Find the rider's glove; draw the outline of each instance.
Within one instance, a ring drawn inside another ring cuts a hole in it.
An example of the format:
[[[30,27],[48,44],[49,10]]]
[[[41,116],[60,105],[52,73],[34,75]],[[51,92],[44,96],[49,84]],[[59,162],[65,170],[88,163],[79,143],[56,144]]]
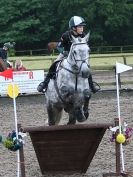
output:
[[[44,87],[44,83],[42,82],[38,85],[37,90],[39,92],[40,92],[44,93],[44,89],[43,91]]]

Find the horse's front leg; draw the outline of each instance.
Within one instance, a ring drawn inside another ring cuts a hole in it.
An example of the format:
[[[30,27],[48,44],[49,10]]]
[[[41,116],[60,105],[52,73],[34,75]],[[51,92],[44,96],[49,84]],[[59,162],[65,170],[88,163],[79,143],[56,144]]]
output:
[[[51,108],[50,109],[50,105],[47,109],[48,115],[48,122],[49,126],[54,125],[55,125],[55,120],[53,112]]]
[[[75,124],[76,123],[76,119],[75,115],[71,112],[69,114],[69,120],[67,124],[70,125],[71,124]]]
[[[54,125],[55,125],[55,119],[53,109],[51,105],[48,105],[47,108],[48,118],[48,122],[49,126]]]
[[[88,106],[89,108],[89,103],[91,96],[91,94],[89,90],[87,89],[85,90],[84,91],[84,104],[83,108],[84,114],[87,120],[88,116],[89,118],[89,110]]]
[[[47,106],[48,118],[48,122],[49,126],[54,125],[58,125],[61,119],[63,110],[62,104],[61,106],[60,103],[56,103],[56,104],[51,103]]]

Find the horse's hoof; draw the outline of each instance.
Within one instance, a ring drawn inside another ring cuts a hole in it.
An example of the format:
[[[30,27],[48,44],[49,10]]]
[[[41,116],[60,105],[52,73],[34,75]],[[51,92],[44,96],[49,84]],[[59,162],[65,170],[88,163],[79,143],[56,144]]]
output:
[[[84,115],[86,119],[87,120],[89,116],[89,112],[87,111],[83,113],[85,114]]]
[[[81,108],[77,108],[76,110],[75,108],[75,112],[74,115],[75,113],[74,118],[75,116],[78,122],[83,122],[87,119],[86,118]]]
[[[78,115],[77,118],[78,123],[79,122],[83,122],[86,121],[86,117],[83,115]]]
[[[72,125],[76,124],[76,121],[72,121],[74,122],[68,122],[67,125]]]

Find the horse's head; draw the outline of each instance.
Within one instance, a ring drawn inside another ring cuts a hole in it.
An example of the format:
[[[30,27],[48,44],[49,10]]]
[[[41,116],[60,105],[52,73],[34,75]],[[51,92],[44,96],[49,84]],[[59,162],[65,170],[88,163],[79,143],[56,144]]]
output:
[[[69,54],[67,59],[70,64],[72,69],[74,72],[75,73],[82,74],[82,77],[87,78],[89,77],[90,71],[88,63],[89,55],[89,50],[90,50],[88,45],[87,43],[89,39],[89,33],[83,38],[76,38],[73,36],[72,35],[72,40],[73,40]]]

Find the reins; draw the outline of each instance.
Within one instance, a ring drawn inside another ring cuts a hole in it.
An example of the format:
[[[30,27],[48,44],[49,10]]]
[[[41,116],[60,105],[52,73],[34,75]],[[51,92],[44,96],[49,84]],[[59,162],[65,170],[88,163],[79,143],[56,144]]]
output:
[[[63,103],[67,104],[66,102],[62,97],[57,84],[57,79],[59,70],[63,69],[74,75],[75,75],[75,93],[77,90],[78,82],[78,78],[80,75],[81,69],[83,64],[86,63],[87,66],[89,67],[88,63],[85,61],[88,60],[88,57],[81,60],[76,60],[76,58],[74,54],[74,52],[72,52],[73,46],[72,46],[70,50],[70,55],[72,55],[73,59],[75,62],[75,64],[73,65],[68,61],[68,57],[65,59],[63,59],[67,61],[67,62],[71,67],[72,68],[76,67],[79,69],[77,70],[79,71],[74,71],[66,67],[62,64],[64,62],[60,62],[58,68],[58,70],[56,72],[56,79],[54,81],[54,85],[57,93],[60,99]],[[77,64],[78,61],[81,61],[81,63],[80,67],[78,68]],[[77,43],[79,44],[72,44],[75,45],[79,45],[82,43]],[[87,43],[83,43],[81,44],[85,44]]]

